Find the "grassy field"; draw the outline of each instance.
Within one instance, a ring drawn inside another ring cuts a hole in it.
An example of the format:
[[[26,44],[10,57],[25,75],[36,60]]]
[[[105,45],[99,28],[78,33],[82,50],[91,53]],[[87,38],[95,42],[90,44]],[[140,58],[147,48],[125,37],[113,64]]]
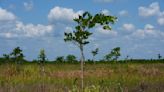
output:
[[[113,64],[86,64],[84,68],[84,82],[85,86],[84,91],[87,92],[160,92],[164,91],[164,63],[143,63],[145,64],[137,63],[127,63],[125,64],[115,63]],[[14,64],[1,64],[0,67],[0,92],[80,92],[80,64],[46,64],[45,66],[45,70],[44,74],[42,73],[41,72],[40,67],[38,64],[32,63],[28,63],[30,64],[24,64],[19,66],[19,67]]]

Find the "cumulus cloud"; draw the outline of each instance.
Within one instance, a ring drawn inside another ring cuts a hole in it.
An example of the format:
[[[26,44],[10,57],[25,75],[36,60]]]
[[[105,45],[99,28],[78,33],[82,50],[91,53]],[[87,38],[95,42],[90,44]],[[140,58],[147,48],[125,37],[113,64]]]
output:
[[[16,34],[9,32],[5,32],[7,33],[0,33],[0,37],[9,38],[13,38],[18,37],[18,34]]]
[[[159,19],[157,21],[159,25],[164,25],[164,17],[159,17],[161,18],[157,18]]]
[[[132,32],[132,37],[143,38],[141,39],[148,38],[158,38],[163,39],[164,37],[164,32],[161,31],[156,29],[155,28],[154,26],[150,24],[146,24],[144,28],[145,29],[137,29],[133,34]]]
[[[8,11],[7,10],[0,7],[0,21],[11,21],[16,19],[16,16],[12,13]]]
[[[1,30],[0,35],[0,37],[8,38],[23,37],[34,37],[43,36],[53,31],[53,26],[51,25],[46,25],[38,24],[36,25],[32,24],[28,23],[30,24],[25,24],[22,22],[16,19],[16,16],[12,13],[4,9],[0,8],[0,32]]]
[[[122,16],[128,16],[129,14],[127,10],[123,10],[119,12],[119,15]]]
[[[108,15],[111,13],[106,9],[105,9],[101,11],[103,14]]]
[[[164,25],[164,11],[162,12],[160,12],[157,20],[158,24],[162,26]]]
[[[53,28],[53,26],[49,25],[46,26],[41,24],[33,25],[35,24],[28,24],[26,25],[21,22],[17,22],[16,24],[16,28],[15,28],[17,32],[21,32],[25,37],[31,37],[42,36],[48,33],[52,32]]]
[[[16,21],[11,23],[8,22],[4,24],[0,24],[1,25],[0,29],[4,30],[2,32],[1,30],[0,36],[5,38],[9,38],[24,37],[36,37],[45,36],[47,34],[51,33],[53,30],[53,26],[49,25],[45,25],[39,24],[36,25],[32,24],[24,24],[20,21]],[[6,25],[8,26],[5,26]],[[8,27],[9,26],[11,27]]]
[[[32,1],[28,2],[24,2],[23,4],[26,10],[29,11],[33,9],[33,5],[34,6]]]
[[[127,32],[135,30],[135,26],[134,25],[129,23],[124,23],[126,24],[123,24],[121,29],[125,31],[129,31]]]
[[[160,9],[159,3],[157,2],[153,2],[153,3],[148,6],[150,7],[144,7],[142,6],[138,8],[139,12],[139,15],[143,17],[145,17],[156,16],[157,18],[157,23],[162,26],[164,25],[164,10],[163,13]]]
[[[158,15],[160,16],[158,17],[164,17],[164,11],[162,13],[161,11]]]
[[[160,11],[160,8],[158,2],[153,2],[153,3],[148,6],[150,7],[144,7],[142,6],[138,8],[139,12],[139,15],[144,17],[155,16],[153,15],[158,15]]]
[[[96,31],[95,35],[102,38],[105,37],[110,37],[108,38],[112,37],[116,37],[118,35],[117,31],[111,30],[105,30],[101,27],[98,27],[94,30]]]
[[[80,15],[84,12],[80,10],[80,11],[75,12],[73,9],[69,8],[65,8],[56,6],[57,7],[55,7],[52,9],[50,11],[48,15],[48,17],[49,21],[53,23],[55,20],[55,22],[60,21],[64,22],[62,21],[69,22],[73,21],[73,19],[77,17],[79,16],[77,15]]]
[[[73,32],[73,28],[68,26],[66,27],[65,28],[65,32]]]
[[[135,30],[137,31],[133,33],[132,36],[132,37],[141,38],[143,39],[145,37],[145,33],[144,30],[140,29],[137,29],[139,30]]]
[[[145,27],[146,30],[150,30],[154,29],[154,26],[150,24],[146,24]]]

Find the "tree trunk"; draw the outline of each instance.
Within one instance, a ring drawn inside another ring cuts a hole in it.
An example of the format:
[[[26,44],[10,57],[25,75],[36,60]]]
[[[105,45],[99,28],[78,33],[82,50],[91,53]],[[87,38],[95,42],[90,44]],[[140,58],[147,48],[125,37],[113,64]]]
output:
[[[84,77],[84,65],[83,67],[85,58],[84,56],[83,49],[83,45],[80,45],[81,58],[81,86],[82,92],[83,92],[84,84],[84,79],[83,81]]]
[[[93,56],[92,60],[94,64],[96,63],[95,60],[95,56]]]

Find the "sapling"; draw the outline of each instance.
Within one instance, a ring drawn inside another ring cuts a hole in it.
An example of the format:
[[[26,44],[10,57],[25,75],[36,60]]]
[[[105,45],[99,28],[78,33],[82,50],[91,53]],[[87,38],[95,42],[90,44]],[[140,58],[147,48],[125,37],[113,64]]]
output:
[[[38,57],[41,70],[41,71],[43,75],[45,70],[44,69],[44,65],[46,60],[46,56],[45,51],[44,49],[41,49]]]
[[[77,18],[74,18],[74,21],[78,24],[75,27],[75,31],[71,32],[65,32],[64,35],[65,35],[64,40],[66,42],[71,42],[75,44],[80,50],[81,56],[81,61],[80,59],[81,65],[81,87],[83,92],[83,90],[84,82],[83,84],[84,72],[83,65],[85,60],[84,51],[84,46],[88,44],[89,44],[89,40],[88,40],[89,38],[92,34],[92,32],[89,32],[90,29],[95,27],[95,26],[99,25],[103,26],[103,29],[107,30],[111,30],[111,27],[109,26],[110,22],[112,24],[114,24],[117,18],[114,16],[106,15],[102,13],[97,13],[99,14],[92,15],[88,12],[84,12],[81,16],[80,14]]]
[[[98,54],[99,48],[94,49],[96,50],[91,51],[91,52],[93,56],[92,62],[93,60],[95,64],[95,60],[94,59],[97,54]]]

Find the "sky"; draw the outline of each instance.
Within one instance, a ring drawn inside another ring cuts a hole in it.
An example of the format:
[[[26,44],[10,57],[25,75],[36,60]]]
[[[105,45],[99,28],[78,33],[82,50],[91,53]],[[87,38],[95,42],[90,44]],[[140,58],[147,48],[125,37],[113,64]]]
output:
[[[86,11],[90,12],[91,14],[102,13],[108,15],[117,16],[118,20],[115,24],[111,25],[112,29],[111,31],[103,30],[101,26],[97,26],[89,31],[93,32],[93,34],[89,39],[90,43],[85,46],[85,50],[84,52],[87,59],[92,58],[91,51],[95,49],[95,48],[99,48],[99,53],[96,57],[96,59],[103,59],[105,55],[109,53],[113,48],[117,47],[121,47],[121,59],[125,59],[127,55],[131,58],[140,59],[145,59],[158,58],[157,54],[164,56],[164,0],[0,0],[0,56],[11,53],[14,48],[18,46],[22,49],[26,59],[30,60],[37,59],[40,49],[45,49],[46,55],[49,60],[54,60],[58,56],[67,56],[68,54],[72,54],[79,58],[80,58],[80,51],[75,44],[64,42],[64,32],[71,32],[75,30],[76,23],[72,20],[79,15]]]

